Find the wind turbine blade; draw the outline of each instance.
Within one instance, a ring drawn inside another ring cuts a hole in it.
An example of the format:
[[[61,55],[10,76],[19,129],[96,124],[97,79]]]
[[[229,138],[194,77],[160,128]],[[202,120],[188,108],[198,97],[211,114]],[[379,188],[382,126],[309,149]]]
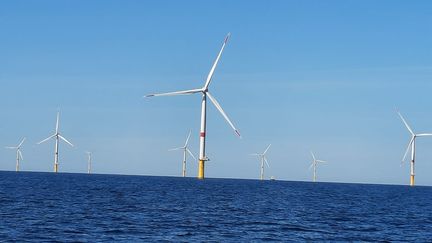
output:
[[[316,160],[317,162],[326,163],[328,162],[326,161],[320,160]]]
[[[184,147],[187,147],[191,134],[191,131],[190,131],[186,140]]]
[[[194,89],[190,90],[178,91],[165,93],[153,94],[146,95],[145,97],[150,97],[163,96],[167,96],[184,95],[188,95],[196,93],[203,92],[203,90],[201,89]]]
[[[224,42],[221,48],[213,65],[210,71],[206,80],[206,82],[203,88],[205,90],[207,90],[209,86],[213,76],[215,70],[218,64],[220,58],[227,43],[231,34],[229,33],[228,33],[224,40]]]
[[[264,152],[263,155],[265,155],[269,149],[271,145],[270,143]]]
[[[266,158],[267,157],[263,157],[264,160],[268,168],[270,168],[269,164]]]
[[[18,153],[21,160],[23,160],[23,158],[22,154],[20,150],[18,150]]]
[[[17,147],[6,146],[5,149],[17,149]]]
[[[185,148],[183,147],[179,147],[177,148],[170,149],[167,151],[172,151],[181,150]]]
[[[239,137],[241,137],[240,133],[239,132],[235,127],[226,114],[216,99],[208,92],[207,91],[207,95],[222,115],[232,128]]]
[[[25,136],[17,147],[18,147],[18,148],[22,146],[22,145],[26,139]]]
[[[402,162],[404,162],[408,153],[410,149],[410,147],[413,142],[415,138],[413,135],[408,145],[405,153],[403,157]]]
[[[415,135],[413,131],[408,124],[404,118],[398,110],[398,114],[405,125],[406,127],[412,135]]]
[[[191,156],[194,160],[198,160],[196,158],[188,148],[186,148],[186,150]]]
[[[314,154],[311,150],[310,152],[312,156],[314,161],[316,161],[316,159]]]
[[[313,162],[309,167],[309,170],[313,168],[314,164]]]
[[[421,137],[428,136],[432,136],[432,134],[428,133],[420,133],[422,134],[418,134],[415,136]]]
[[[38,144],[39,144],[43,143],[56,136],[55,134],[37,143]]]
[[[71,146],[73,147],[75,146],[71,143],[65,138],[63,136],[59,135],[60,138]]]
[[[59,127],[59,112],[57,112],[56,128],[56,135],[58,133]]]
[[[253,153],[249,155],[253,156],[261,156],[263,154]]]

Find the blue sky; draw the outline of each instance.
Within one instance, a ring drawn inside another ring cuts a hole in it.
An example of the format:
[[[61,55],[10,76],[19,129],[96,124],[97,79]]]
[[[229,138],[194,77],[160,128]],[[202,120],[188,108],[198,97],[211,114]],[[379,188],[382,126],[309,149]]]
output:
[[[0,143],[6,146],[17,144],[22,136],[28,137],[23,149],[22,170],[52,171],[54,142],[35,145],[54,131],[56,111],[61,110],[61,133],[77,146],[70,149],[65,143],[60,146],[60,172],[86,172],[86,149],[94,152],[94,172],[128,174],[177,176],[181,174],[181,153],[166,151],[182,144],[191,128],[193,134],[190,148],[197,155],[200,112],[200,96],[142,98],[144,94],[201,87],[226,34],[233,33],[215,73],[210,89],[243,135],[243,139],[238,139],[214,107],[209,106],[207,152],[212,161],[207,164],[206,175],[210,177],[259,178],[259,161],[247,154],[263,151],[269,142],[273,144],[267,155],[271,166],[265,173],[286,180],[311,180],[312,172],[308,170],[311,150],[329,163],[318,168],[318,179],[322,181],[407,184],[409,180],[409,165],[400,167],[400,162],[410,135],[395,113],[395,107],[399,108],[417,132],[432,132],[431,88],[432,84],[432,2],[426,1],[0,1]],[[423,185],[432,185],[432,139],[423,138],[417,142],[416,182]],[[14,170],[14,153],[5,149],[0,152],[0,170]],[[188,164],[188,176],[197,176],[197,164],[192,162]]]

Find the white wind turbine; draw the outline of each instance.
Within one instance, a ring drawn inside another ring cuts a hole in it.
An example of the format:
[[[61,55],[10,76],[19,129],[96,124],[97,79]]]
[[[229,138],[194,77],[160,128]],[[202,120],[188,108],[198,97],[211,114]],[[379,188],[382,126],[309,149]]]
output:
[[[92,153],[87,151],[86,153],[88,156],[88,174],[90,174],[92,169]]]
[[[326,163],[326,161],[321,160],[317,160],[313,152],[311,150],[310,154],[311,153],[313,160],[309,168],[310,169],[314,168],[313,169],[313,182],[316,182],[317,175],[316,170],[318,162],[319,163]]]
[[[266,154],[269,149],[271,145],[270,143],[268,146],[262,154],[258,153],[251,154],[251,155],[260,157],[261,163],[260,180],[263,180],[264,178],[264,164],[265,162],[267,166],[270,167],[268,162],[266,158]]]
[[[73,144],[68,141],[67,139],[60,135],[59,130],[59,112],[57,112],[57,118],[55,132],[53,135],[43,140],[36,144],[40,144],[45,142],[53,138],[55,139],[55,146],[54,165],[54,172],[57,173],[58,171],[58,165],[59,159],[58,161],[59,155],[59,141],[60,139],[64,141],[68,144],[73,147]]]
[[[222,47],[219,52],[215,61],[208,75],[205,83],[203,87],[196,89],[172,92],[166,93],[156,94],[152,94],[146,95],[146,97],[161,96],[187,95],[198,93],[201,93],[202,97],[201,106],[202,104],[201,113],[200,140],[199,160],[198,173],[198,179],[204,179],[204,169],[205,161],[209,161],[205,153],[206,123],[206,111],[207,97],[208,97],[225,119],[239,137],[240,137],[240,134],[228,117],[218,102],[209,92],[209,86],[212,80],[213,75],[217,65],[225,47],[230,36],[229,32],[224,41]]]
[[[24,137],[19,144],[20,145],[13,147],[15,146],[5,147],[7,149],[15,149],[16,151],[16,172],[18,172],[20,167],[20,161],[24,159],[23,158],[21,151],[21,148],[23,144],[26,139],[25,137]]]
[[[404,162],[406,158],[409,151],[410,150],[411,150],[411,154],[410,173],[410,185],[413,186],[415,185],[415,179],[414,181],[415,174],[414,170],[415,156],[415,146],[416,138],[419,137],[432,136],[432,134],[428,133],[425,133],[415,134],[404,118],[398,110],[398,114],[403,122],[410,133],[411,134],[411,138],[408,144],[406,151],[402,160],[402,164]]]
[[[191,135],[191,131],[190,131],[187,138],[185,143],[184,146],[176,148],[171,149],[168,151],[183,150],[183,157],[182,176],[185,177],[186,175],[186,162],[187,152],[195,161],[196,159],[195,157],[189,149],[188,147],[188,143]]]

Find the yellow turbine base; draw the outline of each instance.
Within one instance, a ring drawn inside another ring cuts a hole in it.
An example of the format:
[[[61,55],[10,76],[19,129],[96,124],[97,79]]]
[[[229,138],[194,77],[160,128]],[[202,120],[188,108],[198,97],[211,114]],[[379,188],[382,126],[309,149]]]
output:
[[[198,179],[204,179],[204,165],[205,161],[203,160],[199,160],[198,171]]]
[[[58,171],[58,164],[55,164],[54,167],[54,172],[57,173]]]
[[[415,184],[414,175],[411,175],[410,178],[410,186],[414,186]]]

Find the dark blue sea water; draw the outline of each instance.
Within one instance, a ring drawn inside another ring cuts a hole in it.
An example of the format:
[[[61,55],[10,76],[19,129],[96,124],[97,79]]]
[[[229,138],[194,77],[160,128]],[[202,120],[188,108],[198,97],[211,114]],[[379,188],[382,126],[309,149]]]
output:
[[[170,241],[178,242],[203,241],[226,242],[294,241],[366,241],[377,242],[398,241],[421,242],[432,241],[432,187],[421,187],[320,183],[217,179],[207,179],[203,181],[191,178],[103,175],[0,172],[0,241],[34,242],[39,241],[60,241],[64,242],[81,241],[123,241],[127,242]]]

